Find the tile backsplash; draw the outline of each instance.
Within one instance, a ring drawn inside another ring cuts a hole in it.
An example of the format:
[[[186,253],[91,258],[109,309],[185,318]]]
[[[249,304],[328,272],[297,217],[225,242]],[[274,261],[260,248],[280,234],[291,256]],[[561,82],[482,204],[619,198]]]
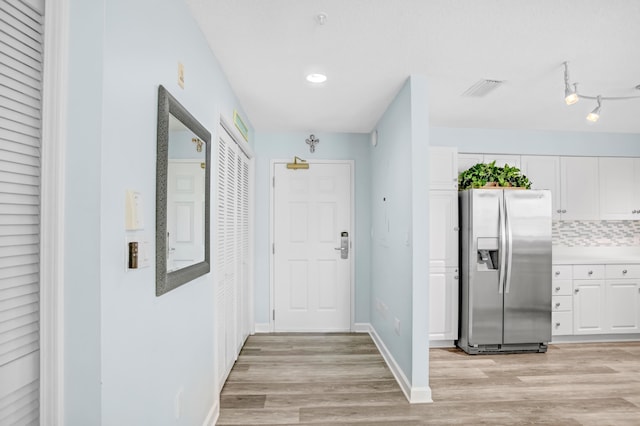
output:
[[[552,228],[553,246],[562,247],[593,247],[597,246],[616,247],[627,247],[640,245],[640,221],[622,220],[624,221],[553,221]]]

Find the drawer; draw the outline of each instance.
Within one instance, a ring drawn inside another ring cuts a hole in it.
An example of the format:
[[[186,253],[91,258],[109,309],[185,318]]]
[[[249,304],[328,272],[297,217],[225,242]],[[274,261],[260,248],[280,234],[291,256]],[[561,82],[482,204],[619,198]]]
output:
[[[568,280],[572,279],[572,266],[570,265],[553,265],[552,268],[552,277],[555,281],[557,279],[564,280]]]
[[[552,296],[552,312],[572,311],[572,306],[573,296]]]
[[[552,335],[573,335],[573,319],[572,312],[552,312]]]
[[[552,280],[552,296],[571,296],[572,294],[573,285],[571,280]]]
[[[573,265],[573,279],[604,279],[605,275],[604,265]]]
[[[640,278],[640,265],[634,264],[628,265],[605,265],[605,274],[606,278],[620,279],[621,278]]]

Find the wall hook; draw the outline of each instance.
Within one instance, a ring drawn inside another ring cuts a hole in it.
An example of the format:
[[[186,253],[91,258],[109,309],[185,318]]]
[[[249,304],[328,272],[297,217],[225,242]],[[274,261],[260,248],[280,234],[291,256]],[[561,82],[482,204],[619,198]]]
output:
[[[313,153],[315,152],[315,145],[319,143],[320,141],[320,139],[316,138],[312,133],[307,140],[306,138],[306,142],[310,147],[310,152]]]

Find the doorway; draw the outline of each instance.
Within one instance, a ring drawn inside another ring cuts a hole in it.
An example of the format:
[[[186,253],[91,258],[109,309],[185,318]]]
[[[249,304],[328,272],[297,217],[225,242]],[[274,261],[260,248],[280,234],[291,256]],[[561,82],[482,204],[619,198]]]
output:
[[[327,161],[309,162],[309,169],[288,169],[285,161],[273,162],[272,209],[273,226],[272,243],[272,306],[271,327],[275,332],[317,332],[350,331],[352,327],[354,238],[353,233],[353,161]]]

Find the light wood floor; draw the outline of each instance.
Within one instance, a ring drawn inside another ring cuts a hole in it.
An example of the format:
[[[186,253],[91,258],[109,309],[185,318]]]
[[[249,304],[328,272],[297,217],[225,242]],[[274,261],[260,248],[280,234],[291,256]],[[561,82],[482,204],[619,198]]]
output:
[[[434,403],[414,405],[408,403],[369,336],[364,334],[260,334],[249,338],[222,392],[219,425],[289,424],[446,425],[527,425],[536,424],[569,426],[574,425],[640,425],[640,342],[626,343],[552,345],[546,354],[484,355],[470,356],[453,349],[432,349],[430,353],[430,381]]]

